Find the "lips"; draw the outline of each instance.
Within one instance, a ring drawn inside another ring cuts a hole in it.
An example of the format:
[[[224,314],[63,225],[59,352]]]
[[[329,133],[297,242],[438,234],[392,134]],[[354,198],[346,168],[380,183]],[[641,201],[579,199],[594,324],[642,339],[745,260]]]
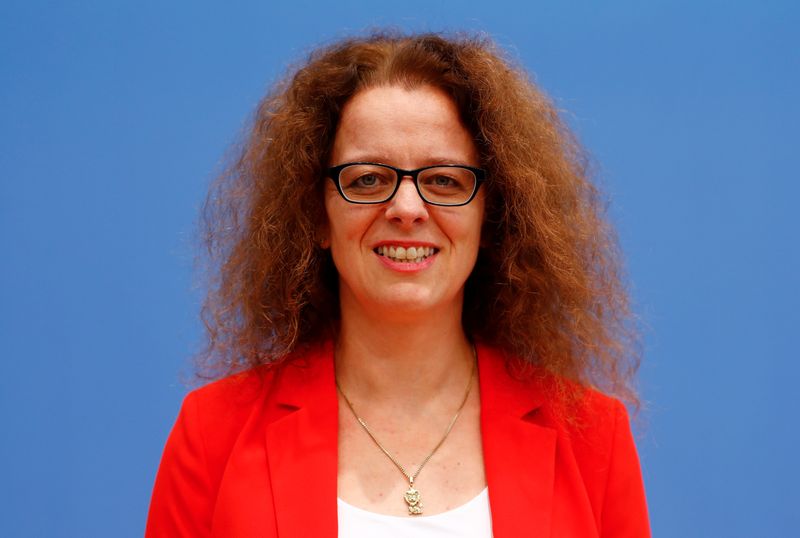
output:
[[[437,248],[422,245],[416,246],[407,246],[381,245],[373,250],[378,255],[386,257],[395,262],[416,263],[420,263],[438,252]]]

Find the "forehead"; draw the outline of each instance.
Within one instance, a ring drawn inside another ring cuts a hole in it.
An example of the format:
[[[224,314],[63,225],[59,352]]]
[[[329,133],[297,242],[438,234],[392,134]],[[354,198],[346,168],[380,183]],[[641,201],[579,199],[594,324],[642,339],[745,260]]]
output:
[[[410,88],[392,85],[369,88],[358,92],[343,108],[334,141],[332,160],[334,164],[345,161],[362,160],[378,161],[401,166],[421,166],[443,162],[476,164],[477,152],[471,135],[461,121],[459,111],[455,103],[443,90],[430,86]]]

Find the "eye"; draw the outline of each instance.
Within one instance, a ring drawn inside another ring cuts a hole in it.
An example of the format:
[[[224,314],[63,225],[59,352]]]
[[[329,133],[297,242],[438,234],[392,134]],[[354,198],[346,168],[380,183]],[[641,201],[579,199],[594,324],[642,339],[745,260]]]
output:
[[[437,175],[432,178],[430,182],[433,185],[439,187],[445,187],[454,184],[453,178],[442,175]]]
[[[464,177],[460,177],[459,173],[442,172],[438,172],[420,179],[420,181],[425,188],[440,190],[463,189],[466,182]]]
[[[395,174],[391,169],[372,164],[354,164],[348,166],[341,171],[340,176],[340,183],[342,188],[351,196],[365,197],[366,196],[381,196],[387,191],[391,191],[395,183]]]
[[[459,205],[467,202],[476,190],[476,177],[472,170],[465,166],[449,166],[435,167],[424,170],[419,177],[419,183],[420,191],[426,201],[442,205]]]
[[[346,177],[343,177],[343,187],[346,189],[352,189],[363,190],[378,189],[393,185],[393,179],[387,173],[374,172],[367,172],[357,175],[350,175]]]
[[[381,183],[382,178],[374,173],[370,173],[360,176],[350,183],[350,187],[370,187],[375,186]]]

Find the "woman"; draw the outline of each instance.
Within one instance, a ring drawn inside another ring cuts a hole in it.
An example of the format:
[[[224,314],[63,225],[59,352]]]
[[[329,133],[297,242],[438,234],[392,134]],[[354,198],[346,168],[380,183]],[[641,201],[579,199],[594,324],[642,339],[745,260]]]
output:
[[[630,353],[627,301],[620,279],[613,237],[603,219],[579,149],[544,96],[483,38],[377,34],[334,44],[313,54],[307,63],[263,101],[241,157],[210,195],[206,214],[211,252],[220,272],[204,309],[210,337],[208,364],[220,375],[242,371],[188,394],[168,442],[154,487],[147,536],[574,536],[649,536],[641,476],[624,406],[605,393],[636,401],[629,383],[636,364]]]

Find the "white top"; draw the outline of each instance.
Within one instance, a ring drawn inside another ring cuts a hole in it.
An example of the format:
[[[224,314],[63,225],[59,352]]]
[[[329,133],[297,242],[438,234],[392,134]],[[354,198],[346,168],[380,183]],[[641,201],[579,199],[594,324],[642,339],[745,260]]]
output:
[[[488,494],[488,488],[484,488],[475,498],[456,508],[439,514],[428,516],[423,515],[403,517],[386,515],[370,512],[347,503],[338,498],[338,538],[403,538],[407,537],[422,538],[447,538],[451,537],[492,538],[491,519]]]

